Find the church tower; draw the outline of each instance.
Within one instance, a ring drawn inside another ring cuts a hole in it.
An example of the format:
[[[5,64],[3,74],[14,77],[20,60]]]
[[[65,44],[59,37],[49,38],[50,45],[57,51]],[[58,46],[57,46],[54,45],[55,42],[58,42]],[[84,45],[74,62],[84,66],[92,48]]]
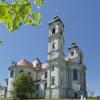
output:
[[[59,98],[64,97],[64,93],[63,89],[64,85],[63,85],[65,80],[63,76],[64,72],[63,74],[64,64],[63,66],[64,62],[64,27],[63,23],[59,17],[57,15],[56,18],[55,16],[51,22],[50,22],[48,26],[49,26],[48,42],[48,66],[49,64],[48,68],[47,73],[48,71],[47,87],[46,96],[48,98]]]
[[[82,95],[86,97],[87,97],[86,88],[86,67],[83,63],[83,55],[81,50],[74,41],[68,49],[69,49],[68,55],[67,58],[68,65],[67,63],[68,69],[68,91],[67,89],[68,93],[68,98],[72,98],[77,99],[75,98],[80,98],[81,96]]]

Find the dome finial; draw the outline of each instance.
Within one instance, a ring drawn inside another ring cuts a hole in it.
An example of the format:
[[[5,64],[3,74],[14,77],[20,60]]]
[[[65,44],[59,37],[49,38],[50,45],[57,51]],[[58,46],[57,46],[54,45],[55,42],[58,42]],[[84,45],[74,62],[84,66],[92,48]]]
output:
[[[54,19],[58,17],[58,9],[56,9],[55,12]]]
[[[58,9],[56,9],[55,14],[57,17],[58,15]]]

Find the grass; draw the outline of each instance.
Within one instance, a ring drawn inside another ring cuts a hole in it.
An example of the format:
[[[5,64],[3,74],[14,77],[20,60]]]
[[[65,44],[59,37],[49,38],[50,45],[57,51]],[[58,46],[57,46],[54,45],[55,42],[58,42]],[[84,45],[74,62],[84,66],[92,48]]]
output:
[[[30,100],[72,100],[70,99],[27,99]],[[8,98],[0,98],[0,100],[12,100],[14,99]],[[100,99],[85,99],[88,100],[100,100]]]

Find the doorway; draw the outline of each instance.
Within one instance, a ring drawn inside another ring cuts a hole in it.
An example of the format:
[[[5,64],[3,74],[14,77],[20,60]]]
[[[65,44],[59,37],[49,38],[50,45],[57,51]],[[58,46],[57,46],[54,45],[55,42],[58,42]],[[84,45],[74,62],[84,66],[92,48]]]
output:
[[[74,96],[76,100],[77,98],[77,93],[74,93]]]

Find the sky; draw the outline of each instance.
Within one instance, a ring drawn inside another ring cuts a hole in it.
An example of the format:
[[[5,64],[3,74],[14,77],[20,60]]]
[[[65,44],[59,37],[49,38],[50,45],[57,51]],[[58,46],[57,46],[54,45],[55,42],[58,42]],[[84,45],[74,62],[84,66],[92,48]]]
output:
[[[65,47],[64,51],[66,56],[68,49],[68,48],[74,40],[81,49],[84,55],[84,63],[87,67],[87,77],[86,75],[87,81],[87,88],[95,92],[95,95],[100,95],[100,47],[99,42],[100,44],[100,0],[45,0],[44,4],[43,5],[39,11],[41,12],[42,17],[41,24],[37,26],[33,27],[32,25],[28,25],[28,26],[23,25],[20,29],[13,32],[9,32],[5,26],[4,24],[0,24],[0,39],[4,39],[4,43],[0,46],[0,83],[4,84],[4,80],[8,77],[8,68],[13,60],[18,61],[24,58],[31,62],[36,58],[38,57],[41,61],[43,63],[47,61],[48,43],[48,23],[52,20],[55,15],[59,16],[63,22],[65,27],[64,27]],[[38,10],[34,8],[34,11],[38,11]]]

